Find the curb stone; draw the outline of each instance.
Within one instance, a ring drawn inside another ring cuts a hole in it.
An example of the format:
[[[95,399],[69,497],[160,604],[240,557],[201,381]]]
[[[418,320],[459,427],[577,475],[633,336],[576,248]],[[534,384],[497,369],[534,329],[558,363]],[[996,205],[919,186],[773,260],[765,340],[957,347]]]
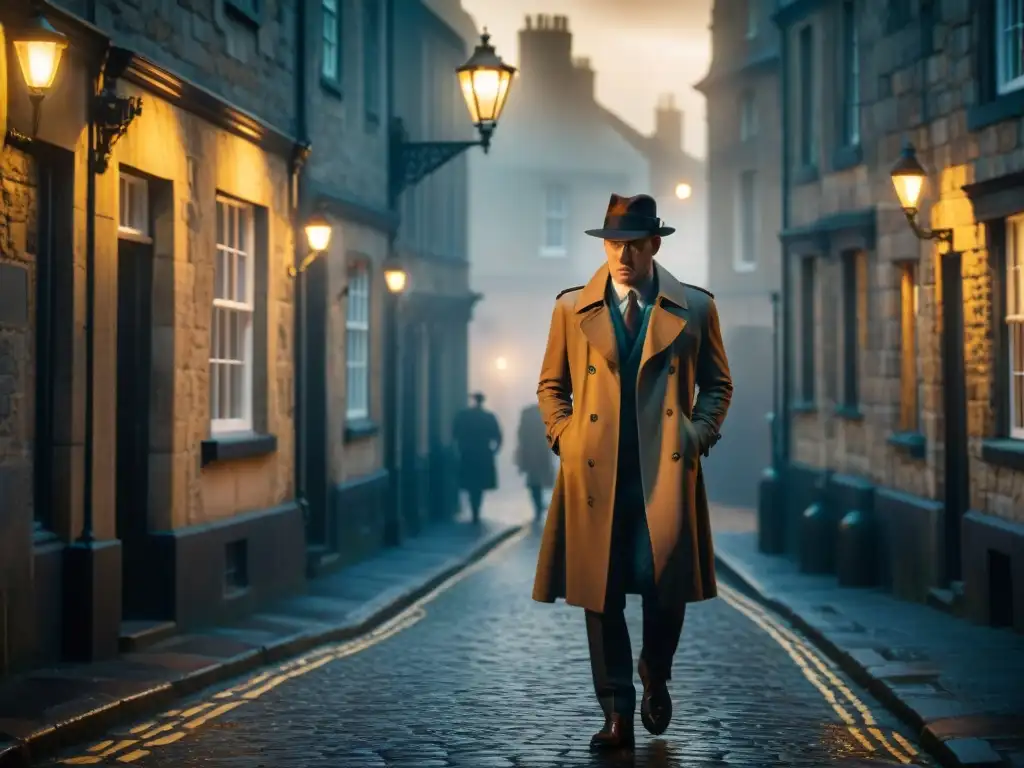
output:
[[[75,744],[102,736],[108,729],[165,708],[173,702],[217,683],[226,681],[260,667],[280,662],[324,644],[349,640],[361,636],[387,621],[459,573],[482,559],[501,544],[529,527],[528,523],[521,525],[511,525],[482,540],[465,555],[451,557],[442,565],[420,577],[406,588],[390,590],[354,610],[346,621],[316,630],[301,632],[252,650],[221,660],[169,682],[158,683],[147,689],[121,699],[113,699],[88,711],[71,715],[59,722],[42,724],[35,732],[24,738],[0,739],[0,768],[27,768],[32,762]]]
[[[715,552],[716,565],[739,583],[740,591],[781,615],[797,628],[857,683],[866,689],[918,734],[921,745],[946,768],[975,768],[982,765],[996,766],[1004,764],[986,740],[961,738],[943,740],[934,733],[920,713],[910,707],[881,679],[873,675],[868,668],[805,618],[782,597],[775,595],[743,566],[739,558]],[[964,761],[961,756],[968,754],[973,755]]]

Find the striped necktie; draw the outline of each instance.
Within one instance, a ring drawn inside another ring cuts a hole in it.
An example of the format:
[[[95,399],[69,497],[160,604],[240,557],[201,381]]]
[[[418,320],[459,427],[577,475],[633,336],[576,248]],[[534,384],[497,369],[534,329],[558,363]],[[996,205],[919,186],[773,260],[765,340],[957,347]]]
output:
[[[631,341],[635,340],[639,330],[640,322],[640,309],[636,292],[631,289],[628,293],[626,309],[623,314],[623,320],[628,334]]]

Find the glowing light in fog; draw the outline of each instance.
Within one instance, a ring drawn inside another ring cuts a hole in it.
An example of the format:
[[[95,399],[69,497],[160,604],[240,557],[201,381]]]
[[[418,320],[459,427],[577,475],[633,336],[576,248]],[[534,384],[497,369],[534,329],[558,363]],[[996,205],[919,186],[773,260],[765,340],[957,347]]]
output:
[[[507,370],[508,366],[508,360],[504,357],[498,357],[495,361],[495,365],[498,370],[501,371]]]
[[[679,183],[675,189],[675,194],[678,199],[683,200],[690,198],[692,194],[692,187],[686,183]]]

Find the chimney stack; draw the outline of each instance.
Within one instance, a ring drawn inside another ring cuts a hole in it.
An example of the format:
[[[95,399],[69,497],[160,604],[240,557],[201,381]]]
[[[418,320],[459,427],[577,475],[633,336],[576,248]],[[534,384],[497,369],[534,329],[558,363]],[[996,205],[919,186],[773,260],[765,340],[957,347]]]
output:
[[[551,85],[553,89],[563,88],[573,81],[574,77],[571,53],[571,36],[567,17],[558,15],[537,14],[526,17],[525,26],[519,31],[519,69],[523,73],[524,81],[536,75],[537,81]]]
[[[680,152],[683,148],[684,130],[684,122],[683,113],[676,107],[674,94],[664,94],[658,98],[655,114],[655,139],[664,146]]]

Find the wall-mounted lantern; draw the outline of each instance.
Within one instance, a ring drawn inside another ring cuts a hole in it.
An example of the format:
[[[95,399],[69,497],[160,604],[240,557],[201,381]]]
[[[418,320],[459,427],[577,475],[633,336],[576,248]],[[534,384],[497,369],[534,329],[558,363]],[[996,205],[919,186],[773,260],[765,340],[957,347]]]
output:
[[[17,29],[11,38],[32,105],[32,137],[38,134],[41,103],[50,90],[58,72],[63,53],[68,44],[68,39],[51,25],[43,15],[36,15],[27,26]]]
[[[313,214],[307,221],[304,227],[304,231],[308,248],[307,256],[302,260],[298,266],[291,265],[287,268],[289,276],[293,278],[299,274],[306,271],[319,255],[329,247],[332,233],[332,228],[328,219],[322,214],[318,212]]]
[[[923,240],[935,240],[952,244],[953,234],[951,229],[928,230],[921,227],[917,220],[919,209],[919,203],[928,174],[916,158],[916,152],[912,144],[908,141],[904,145],[900,157],[892,169],[891,177],[900,205],[911,228],[917,237]]]
[[[401,263],[395,258],[390,258],[384,263],[383,271],[386,285],[389,292],[396,295],[403,293],[407,287],[408,275]]]
[[[473,123],[481,137],[479,141],[447,141],[409,142],[402,118],[396,116],[391,119],[391,133],[389,195],[392,209],[400,194],[469,148],[479,146],[488,151],[491,137],[506,104],[516,68],[504,63],[490,43],[490,37],[485,28],[480,42],[467,62],[456,70],[459,85]]]

